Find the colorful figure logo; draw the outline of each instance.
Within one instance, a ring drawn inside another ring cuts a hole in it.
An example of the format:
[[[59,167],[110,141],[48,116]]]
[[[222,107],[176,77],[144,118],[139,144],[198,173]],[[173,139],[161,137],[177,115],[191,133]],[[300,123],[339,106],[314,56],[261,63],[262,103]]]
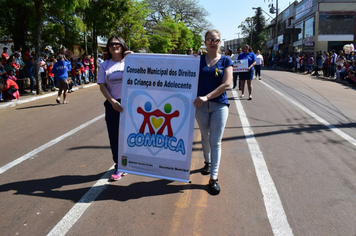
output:
[[[127,130],[130,130],[125,139],[128,148],[134,148],[132,152],[137,152],[137,147],[144,147],[154,156],[163,151],[164,155],[168,155],[168,153],[173,152],[176,154],[186,155],[185,140],[188,138],[183,130],[189,115],[192,102],[188,98],[186,95],[177,93],[173,94],[168,92],[161,92],[157,97],[152,95],[146,91],[140,90],[135,90],[128,97],[128,104],[132,104],[128,108],[128,113],[129,117]],[[179,111],[173,108],[179,108]]]
[[[142,114],[144,118],[141,126],[139,130],[140,133],[144,134],[144,132],[147,125],[148,127],[150,135],[154,134],[163,134],[164,131],[167,126],[167,133],[168,137],[172,137],[173,136],[173,132],[171,122],[172,119],[179,116],[179,111],[177,110],[170,114],[172,110],[172,106],[169,102],[164,105],[164,112],[158,109],[151,111],[152,110],[152,106],[151,102],[146,102],[143,109],[140,107],[137,108],[137,113]],[[159,130],[156,133],[155,132],[155,130]]]

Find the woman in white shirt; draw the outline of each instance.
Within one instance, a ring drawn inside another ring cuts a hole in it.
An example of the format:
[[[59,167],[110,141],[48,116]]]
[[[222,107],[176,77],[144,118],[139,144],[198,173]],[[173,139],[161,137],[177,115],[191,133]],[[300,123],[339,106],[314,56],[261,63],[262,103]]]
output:
[[[128,47],[123,39],[118,36],[112,36],[108,41],[106,46],[108,54],[108,59],[101,64],[96,82],[99,84],[100,90],[106,99],[104,103],[105,109],[105,119],[110,142],[110,145],[115,165],[115,172],[111,176],[111,180],[118,180],[127,173],[125,173],[118,171],[118,136],[120,113],[124,111],[124,109],[121,105],[121,93],[125,59],[126,54],[131,53],[128,49]]]
[[[258,75],[258,79],[261,80],[261,67],[262,67],[264,63],[263,64],[264,60],[263,57],[260,53],[260,50],[257,50],[256,57],[255,73],[256,78],[256,80]]]

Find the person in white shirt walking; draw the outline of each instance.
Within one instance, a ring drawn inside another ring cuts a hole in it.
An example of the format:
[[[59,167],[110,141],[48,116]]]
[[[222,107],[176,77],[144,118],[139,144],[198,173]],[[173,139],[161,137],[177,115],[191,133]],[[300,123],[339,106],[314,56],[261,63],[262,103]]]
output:
[[[256,54],[256,58],[255,73],[255,77],[257,80],[257,76],[260,81],[261,79],[261,69],[264,64],[264,60],[262,55],[260,54],[260,50],[257,50]]]

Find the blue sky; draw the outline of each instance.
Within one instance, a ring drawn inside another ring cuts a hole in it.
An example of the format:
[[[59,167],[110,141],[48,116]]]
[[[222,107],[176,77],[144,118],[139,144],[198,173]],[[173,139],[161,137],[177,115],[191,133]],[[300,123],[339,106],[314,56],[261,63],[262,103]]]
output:
[[[276,0],[198,0],[200,6],[204,8],[210,15],[205,18],[212,24],[214,28],[220,31],[222,39],[230,40],[238,37],[238,33],[240,33],[240,37],[242,37],[241,30],[237,27],[248,17],[255,15],[255,10],[252,9],[252,7],[260,7],[271,16],[274,18],[276,14],[270,14],[268,5],[272,3],[276,7]],[[278,7],[280,12],[286,9],[295,0],[278,0]],[[270,19],[267,14],[263,12],[266,20]]]

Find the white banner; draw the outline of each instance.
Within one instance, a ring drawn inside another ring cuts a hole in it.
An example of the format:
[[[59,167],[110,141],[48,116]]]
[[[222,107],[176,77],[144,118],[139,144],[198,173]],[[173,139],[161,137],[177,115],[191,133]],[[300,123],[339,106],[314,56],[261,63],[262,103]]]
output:
[[[233,61],[233,72],[246,72],[250,71],[248,69],[248,59],[240,59],[242,60],[237,60]]]
[[[120,116],[119,135],[119,170],[129,173],[159,178],[189,182],[195,112],[193,101],[196,97],[199,74],[199,67],[200,57],[178,55],[148,54],[129,54],[125,60],[122,96],[121,101],[124,111]]]

